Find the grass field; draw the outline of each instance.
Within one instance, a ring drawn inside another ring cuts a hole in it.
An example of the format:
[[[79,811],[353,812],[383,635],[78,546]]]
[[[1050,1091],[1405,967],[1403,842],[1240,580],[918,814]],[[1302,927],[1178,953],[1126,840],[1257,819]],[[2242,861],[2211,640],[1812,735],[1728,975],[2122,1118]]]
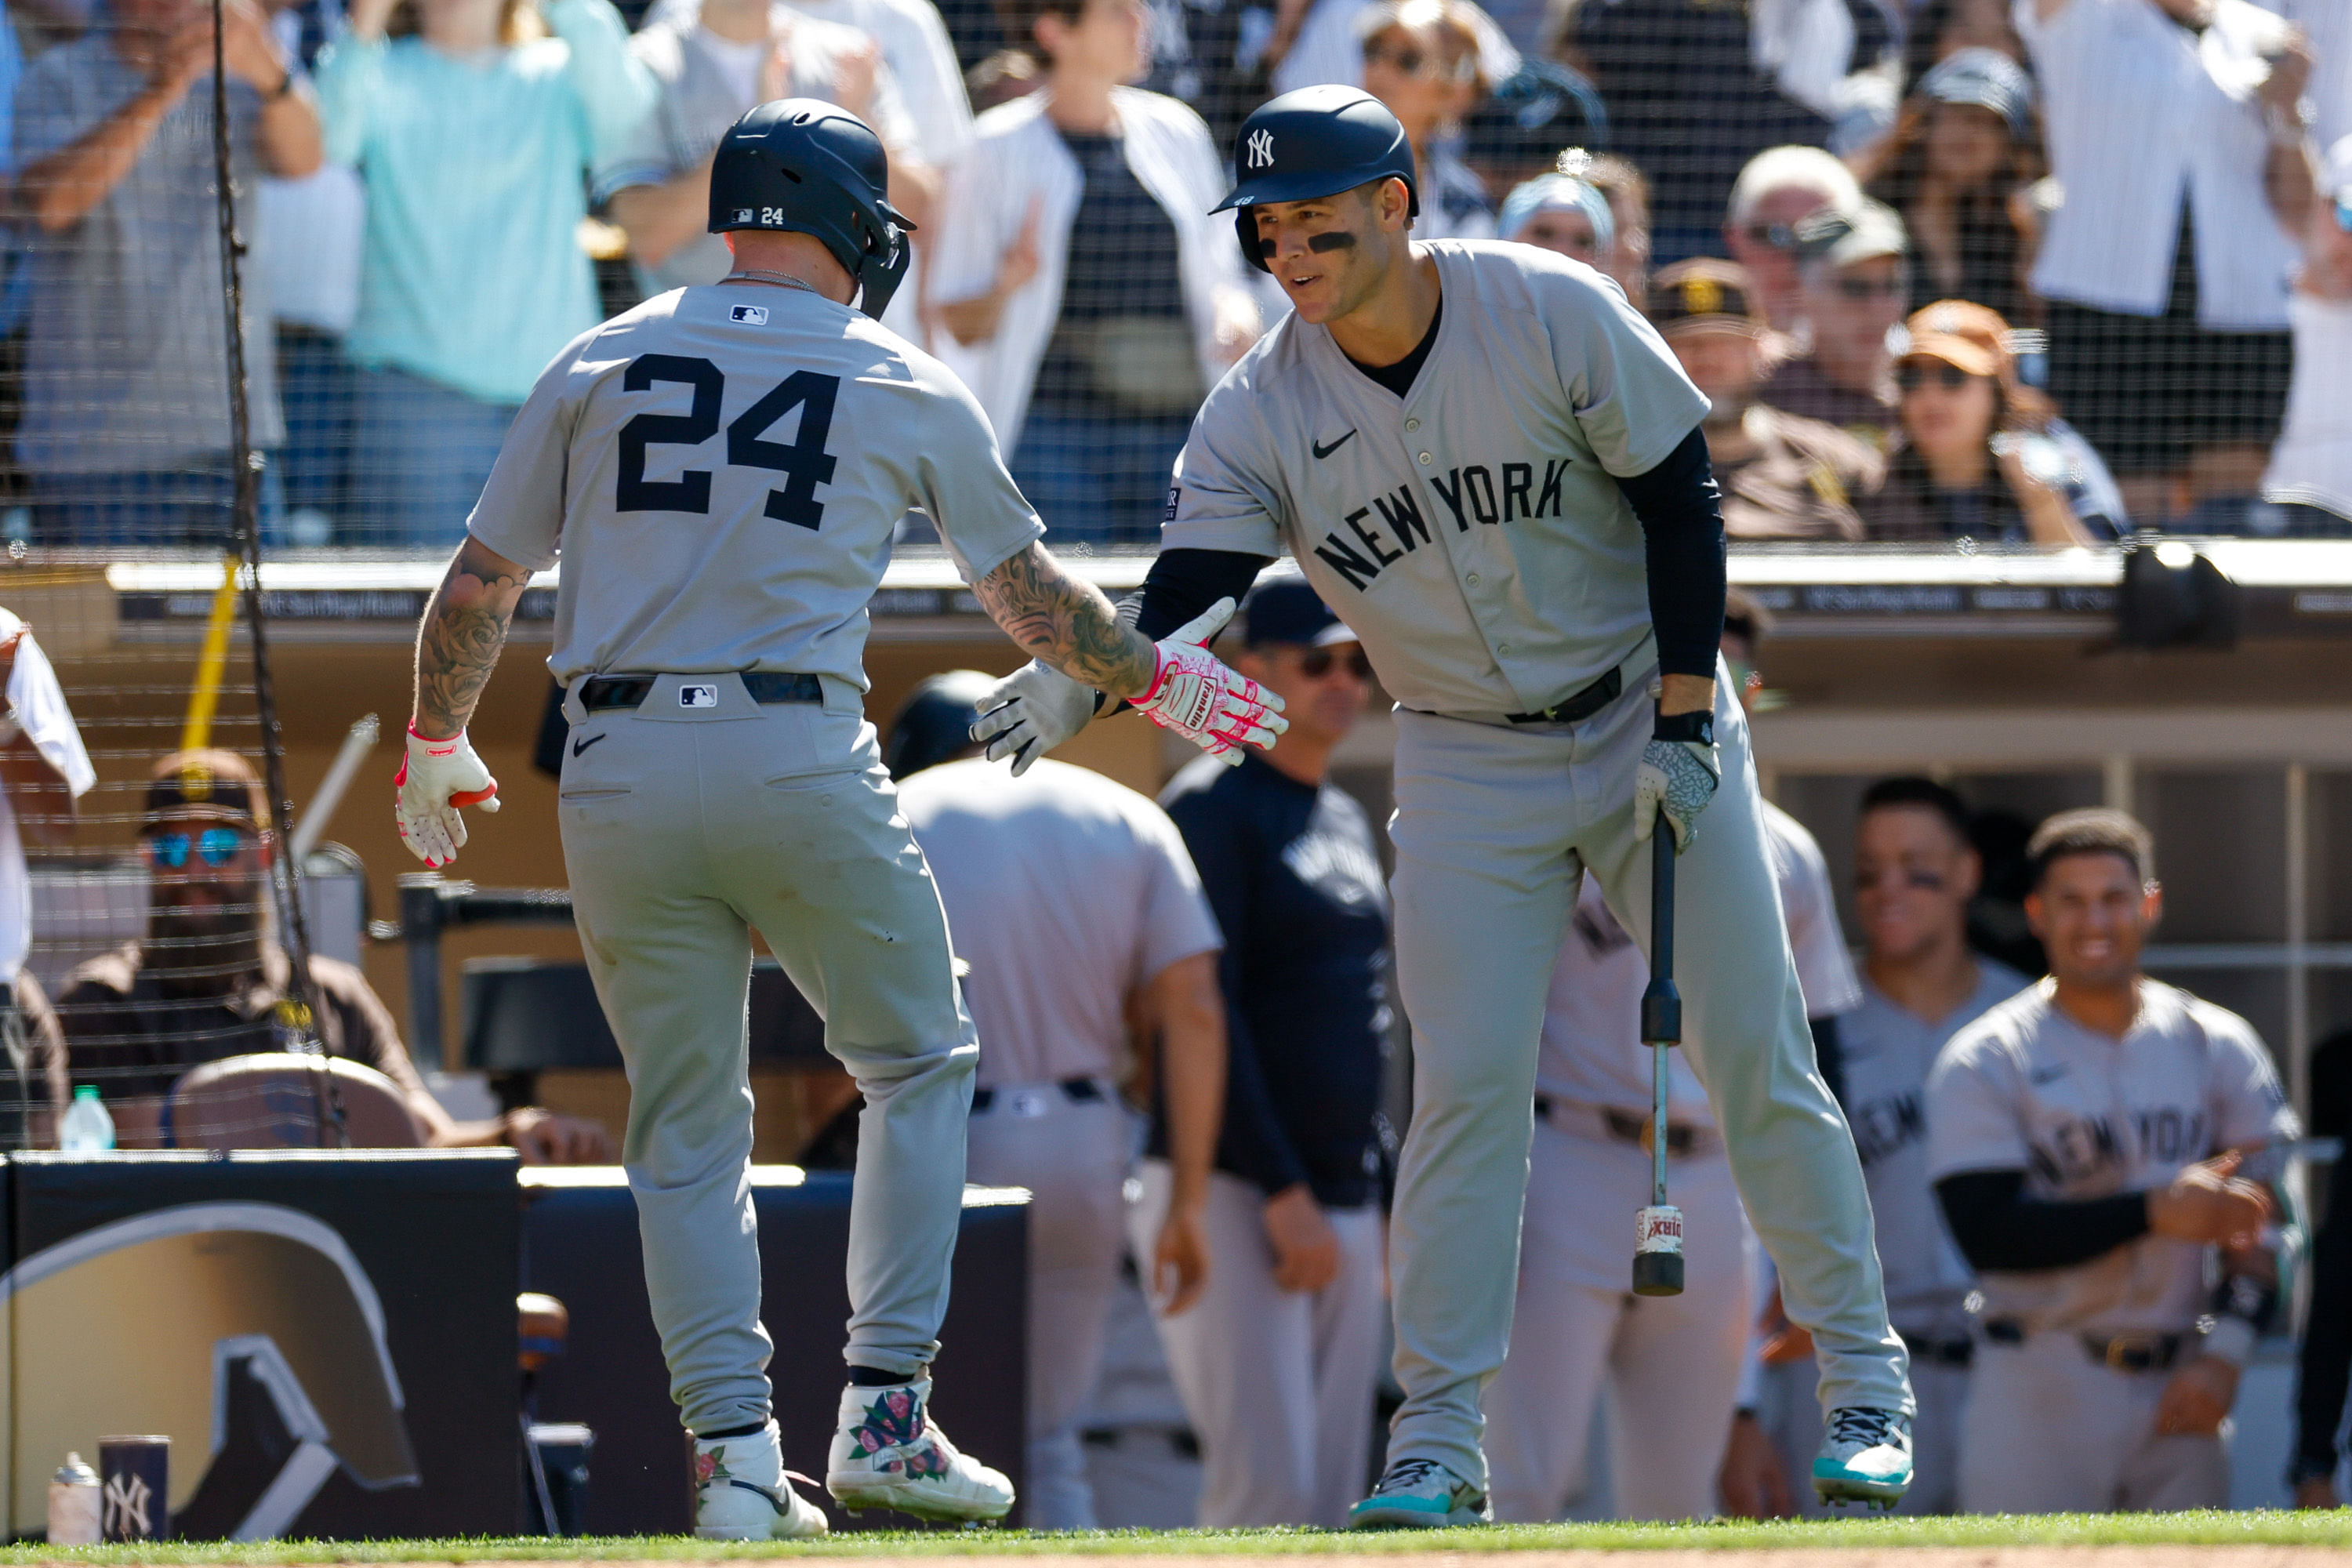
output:
[[[357,1542],[179,1543],[53,1551],[38,1544],[0,1549],[0,1563],[50,1563],[212,1564],[276,1568],[298,1564],[497,1562],[640,1563],[715,1558],[794,1557],[908,1560],[961,1554],[1045,1557],[1066,1562],[1106,1556],[1154,1558],[1299,1554],[1360,1559],[1421,1554],[1453,1560],[1487,1552],[1767,1552],[1777,1562],[1811,1562],[1852,1552],[1874,1560],[1915,1552],[1940,1562],[2011,1565],[2094,1557],[2111,1562],[2157,1561],[2181,1565],[2239,1559],[2265,1564],[2314,1563],[2352,1548],[2352,1509],[2338,1512],[2201,1511],[2163,1515],[2078,1515],[1685,1524],[1583,1524],[1499,1527],[1427,1532],[1355,1533],[1283,1530],[1034,1533],[1007,1531],[859,1532],[809,1544],[723,1545],[677,1537],[468,1539]]]

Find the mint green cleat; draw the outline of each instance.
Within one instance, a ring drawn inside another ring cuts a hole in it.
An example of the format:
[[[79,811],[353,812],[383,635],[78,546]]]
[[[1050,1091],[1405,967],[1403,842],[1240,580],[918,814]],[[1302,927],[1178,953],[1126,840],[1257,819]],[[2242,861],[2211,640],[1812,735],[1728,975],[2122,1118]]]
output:
[[[1841,1507],[1858,1502],[1871,1508],[1891,1510],[1907,1489],[1914,1475],[1909,1416],[1895,1412],[1866,1408],[1843,1408],[1831,1413],[1828,1434],[1813,1467],[1813,1486],[1821,1501]]]
[[[1348,1522],[1350,1529],[1424,1529],[1486,1523],[1492,1521],[1486,1498],[1479,1489],[1433,1460],[1403,1459],[1391,1464],[1368,1498],[1350,1507]]]

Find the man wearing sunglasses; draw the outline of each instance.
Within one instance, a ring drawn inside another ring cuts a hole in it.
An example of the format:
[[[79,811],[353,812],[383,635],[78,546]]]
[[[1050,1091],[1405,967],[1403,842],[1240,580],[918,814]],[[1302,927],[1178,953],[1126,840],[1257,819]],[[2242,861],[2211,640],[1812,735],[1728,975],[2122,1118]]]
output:
[[[1285,573],[1261,584],[1246,598],[1246,647],[1233,665],[1283,698],[1291,726],[1276,751],[1248,755],[1237,770],[1197,763],[1179,774],[1162,798],[1192,856],[1226,942],[1221,961],[1230,1056],[1223,1129],[1204,1215],[1213,1268],[1196,1306],[1178,1316],[1161,1295],[1153,1301],[1174,1380],[1203,1450],[1200,1526],[1339,1525],[1360,1489],[1369,1459],[1381,1314],[1381,1225],[1376,1119],[1389,1016],[1387,890],[1370,821],[1360,804],[1328,782],[1330,757],[1363,712],[1370,674],[1361,644],[1303,578]],[[1143,1200],[1131,1215],[1131,1244],[1145,1257],[1171,1200],[1172,1171],[1162,1151],[1143,1165]]]
[[[152,889],[145,937],[79,965],[58,1000],[74,1083],[94,1085],[110,1106],[121,1147],[155,1147],[163,1143],[163,1110],[173,1084],[185,1071],[210,1061],[286,1049],[274,1013],[291,981],[290,963],[275,933],[268,872],[277,849],[262,780],[246,757],[225,750],[198,750],[166,755],[151,771],[138,846]],[[454,1121],[427,1090],[397,1036],[392,1016],[355,966],[315,954],[310,968],[323,1007],[318,1028],[326,1051],[376,1069],[397,1085],[431,1147],[511,1146],[530,1163],[593,1163],[610,1159],[609,1142],[600,1125],[527,1107],[482,1121]]]
[[[1762,401],[1774,407],[1837,426],[1883,450],[1897,421],[1889,335],[1904,318],[1908,290],[1908,236],[1900,215],[1882,204],[1865,199],[1847,207],[1824,209],[1799,222],[1793,230],[1800,302],[1810,330],[1810,351],[1778,366],[1759,392]]]

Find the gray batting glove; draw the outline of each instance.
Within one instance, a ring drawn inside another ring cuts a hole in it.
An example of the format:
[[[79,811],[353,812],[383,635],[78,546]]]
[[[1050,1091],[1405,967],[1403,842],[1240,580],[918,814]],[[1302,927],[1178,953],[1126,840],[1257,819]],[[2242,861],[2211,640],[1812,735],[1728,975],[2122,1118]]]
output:
[[[1719,784],[1720,766],[1714,745],[1700,742],[1653,738],[1646,742],[1635,776],[1634,825],[1637,842],[1650,839],[1662,809],[1674,833],[1677,855],[1687,850],[1695,839],[1695,820],[1712,799]]]
[[[969,731],[971,741],[983,745],[990,760],[1012,759],[1013,775],[1024,774],[1036,759],[1076,735],[1095,717],[1097,692],[1034,659],[999,682],[980,702],[981,716]]]

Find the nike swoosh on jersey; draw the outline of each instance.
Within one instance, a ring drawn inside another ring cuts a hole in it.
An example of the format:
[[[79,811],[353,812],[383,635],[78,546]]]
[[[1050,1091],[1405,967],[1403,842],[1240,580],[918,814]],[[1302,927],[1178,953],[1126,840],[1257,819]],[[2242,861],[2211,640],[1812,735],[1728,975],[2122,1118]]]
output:
[[[609,732],[602,732],[583,737],[574,736],[572,746],[572,755],[575,757],[581,754],[584,750],[608,737]]]
[[[1356,429],[1352,429],[1328,446],[1311,439],[1310,443],[1314,457],[1319,460],[1326,458],[1337,450],[1358,433]]]

